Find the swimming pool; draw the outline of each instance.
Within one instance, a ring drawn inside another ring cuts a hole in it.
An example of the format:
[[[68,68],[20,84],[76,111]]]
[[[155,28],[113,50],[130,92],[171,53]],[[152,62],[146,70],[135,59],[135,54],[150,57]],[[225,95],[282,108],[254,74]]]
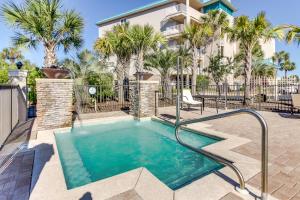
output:
[[[205,156],[194,152],[180,145],[176,140],[174,134],[174,127],[155,121],[150,120],[142,121],[126,120],[116,122],[106,123],[95,125],[76,127],[71,131],[66,133],[56,133],[55,135],[59,154],[66,182],[67,188],[71,189],[141,167],[145,167],[161,181],[174,190],[179,188],[222,167],[220,164],[210,159]],[[210,144],[217,143],[219,139],[209,137],[186,131],[182,131],[181,134],[184,141],[196,147],[201,148]]]

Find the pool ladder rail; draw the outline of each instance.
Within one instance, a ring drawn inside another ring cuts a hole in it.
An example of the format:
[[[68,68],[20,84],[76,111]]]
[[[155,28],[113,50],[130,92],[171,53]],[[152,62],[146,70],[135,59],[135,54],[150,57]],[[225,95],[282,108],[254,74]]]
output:
[[[209,121],[228,117],[238,115],[244,114],[248,114],[255,117],[259,122],[261,126],[262,138],[262,142],[261,173],[261,183],[262,187],[261,192],[261,200],[268,200],[268,127],[266,122],[262,116],[258,112],[251,110],[247,109],[243,109],[225,113],[195,119],[180,121],[180,97],[177,97],[176,116],[175,135],[178,142],[182,145],[196,152],[204,155],[232,169],[237,176],[239,181],[240,187],[238,191],[245,194],[249,194],[245,187],[245,181],[243,176],[239,169],[230,161],[224,158],[201,149],[196,148],[188,144],[184,143],[181,139],[179,134],[179,130],[181,126],[195,123]]]

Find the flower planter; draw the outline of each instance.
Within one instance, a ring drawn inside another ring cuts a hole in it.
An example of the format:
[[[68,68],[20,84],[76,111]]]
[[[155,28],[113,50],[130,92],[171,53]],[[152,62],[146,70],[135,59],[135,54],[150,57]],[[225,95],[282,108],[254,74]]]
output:
[[[47,68],[43,68],[42,71],[45,75],[47,78],[52,79],[62,79],[66,78],[70,76],[70,71],[66,69],[57,67],[51,67]]]

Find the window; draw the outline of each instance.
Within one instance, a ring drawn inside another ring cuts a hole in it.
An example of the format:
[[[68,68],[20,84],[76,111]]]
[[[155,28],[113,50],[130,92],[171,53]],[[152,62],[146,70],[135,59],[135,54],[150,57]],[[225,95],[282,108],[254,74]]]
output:
[[[123,19],[121,19],[121,24],[123,24],[127,23],[127,19],[125,18]]]

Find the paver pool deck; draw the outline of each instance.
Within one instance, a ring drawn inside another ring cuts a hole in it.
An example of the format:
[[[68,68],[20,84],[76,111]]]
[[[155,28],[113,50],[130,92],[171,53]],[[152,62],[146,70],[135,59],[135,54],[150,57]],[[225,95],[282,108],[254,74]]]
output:
[[[286,200],[290,199],[295,200],[300,199],[300,116],[296,115],[292,117],[288,114],[284,114],[265,112],[260,112],[266,120],[269,126],[269,190],[272,195],[279,199]],[[209,129],[225,133],[237,138],[246,138],[237,141],[243,143],[233,148],[234,156],[241,155],[247,157],[260,163],[260,143],[261,137],[259,124],[251,116],[243,115],[207,122],[206,123]],[[145,199],[141,194],[144,179],[137,178],[144,174],[148,180],[157,182],[146,170],[138,169],[131,172],[128,176],[132,178],[133,186],[128,186],[129,189],[118,195],[110,197],[114,200],[127,199]],[[188,186],[191,193],[186,193],[184,190],[174,193],[174,199],[189,199],[189,195],[193,196],[202,195],[202,199],[210,199],[208,192],[204,197],[205,191],[205,185],[201,188],[196,184]],[[260,182],[259,165],[254,164],[252,168],[256,168],[255,170],[251,169],[244,171],[252,177],[247,177],[247,184],[258,189],[260,188]],[[46,165],[40,169],[40,174],[34,175],[31,184],[31,192],[35,187],[39,187],[34,184],[38,184],[38,179],[43,177],[42,171],[48,170],[50,166],[48,161],[53,159],[53,157],[44,157],[38,153],[34,156],[41,159]],[[175,107],[169,107],[167,108],[160,108],[159,111],[162,118],[172,121],[175,114]],[[200,116],[200,110],[181,111],[181,117],[185,119],[195,118]],[[225,200],[243,199],[234,192],[228,192],[218,199]],[[46,145],[33,148],[37,153],[40,150],[53,154],[52,147]],[[76,199],[90,199],[91,196],[97,199],[92,192],[91,194],[83,192],[81,197]],[[206,109],[203,116],[215,114],[215,109]],[[118,112],[108,114],[110,117],[119,116],[126,116],[126,114]],[[102,113],[101,115],[82,116],[86,119],[93,118],[105,117]],[[50,182],[48,186],[51,187],[51,180],[55,184],[56,177],[52,174],[48,177]],[[212,175],[201,180],[209,182],[215,179]],[[224,184],[224,189],[232,190],[228,185],[219,180],[219,184]],[[7,170],[14,167],[18,161],[18,159],[9,166]],[[25,153],[21,161],[26,159],[27,155],[32,157],[32,154]],[[167,188],[163,188],[163,191],[170,192]],[[0,181],[0,193],[3,188]],[[9,197],[1,196],[4,199],[10,199]],[[30,191],[24,191],[24,196]],[[0,180],[4,175],[0,173]],[[202,190],[202,194],[196,192]],[[102,193],[106,188],[102,188]],[[257,173],[253,173],[256,169]],[[4,184],[9,184],[9,181]],[[13,179],[10,181],[17,181]],[[215,188],[221,190],[222,188]]]
[[[284,200],[300,200],[300,116],[296,115],[292,116],[288,113],[284,114],[285,113],[260,112],[267,122],[269,130],[269,192],[276,198]],[[237,136],[250,139],[251,142],[232,149],[236,152],[258,160],[260,160],[261,153],[261,138],[260,125],[252,116],[244,115],[240,115],[223,119],[210,121],[204,123],[212,125],[210,128],[215,130],[220,131]],[[188,111],[181,111],[181,118],[188,119],[200,117],[200,111],[196,110],[192,110]],[[161,116],[169,118],[175,115],[175,108],[173,107],[159,109]],[[248,180],[249,184],[257,188],[260,188],[260,173]],[[209,115],[216,114],[216,111],[212,109],[206,109],[204,115]]]

